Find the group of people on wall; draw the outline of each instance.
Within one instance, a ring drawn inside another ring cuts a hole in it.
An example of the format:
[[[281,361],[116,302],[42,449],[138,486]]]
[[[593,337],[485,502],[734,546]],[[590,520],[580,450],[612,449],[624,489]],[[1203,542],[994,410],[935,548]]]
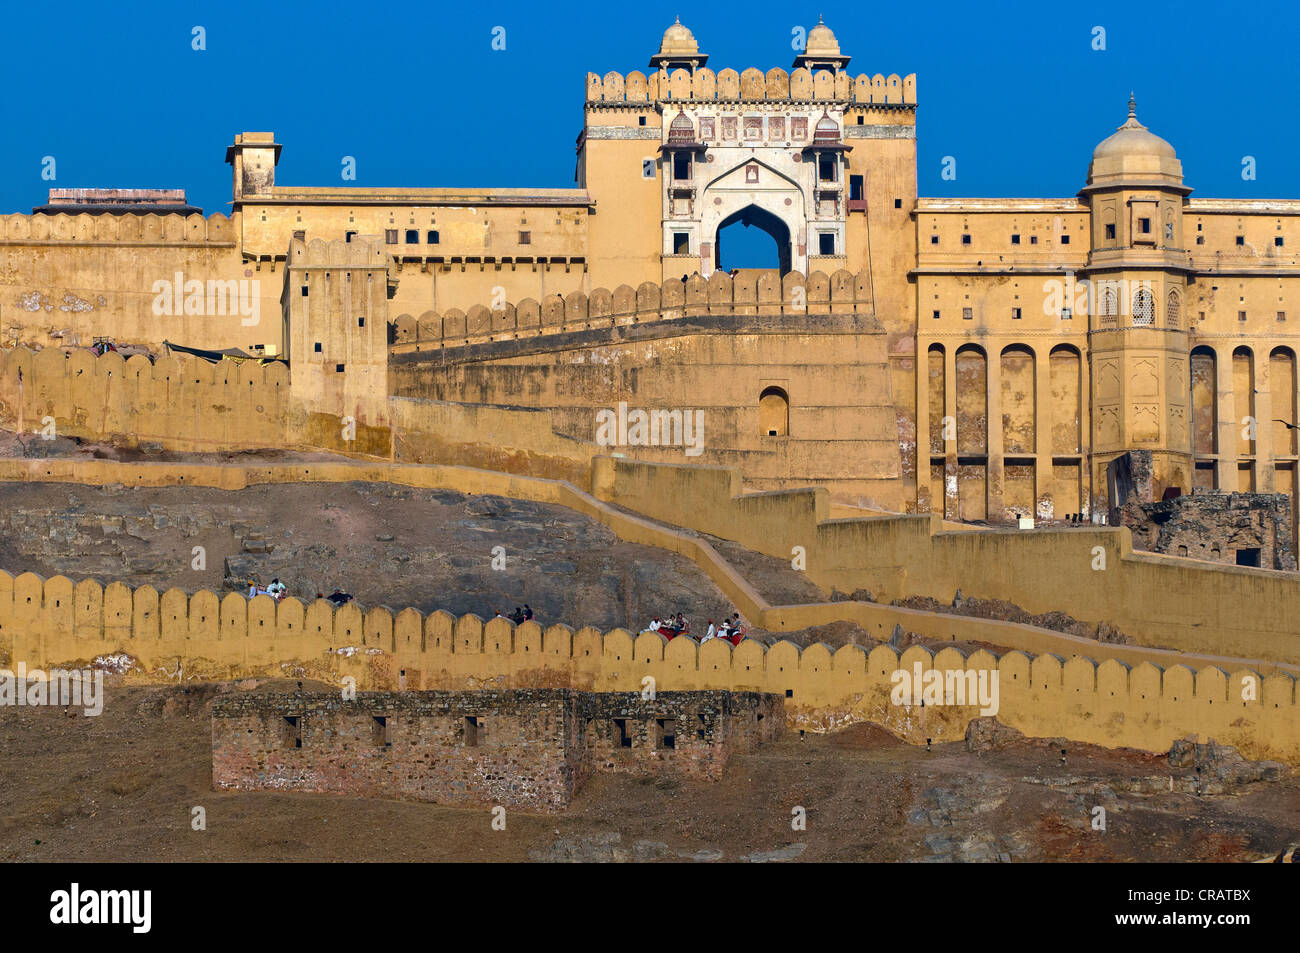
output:
[[[526,602],[521,609],[518,605],[510,615],[504,615],[498,610],[495,611],[494,618],[505,618],[517,625],[527,621],[531,621],[534,617],[534,612]]]
[[[247,594],[250,599],[260,595],[268,595],[277,602],[283,600],[287,594],[287,586],[277,578],[272,579],[271,583],[264,587],[259,585],[255,580],[249,580],[249,586]],[[316,593],[316,599],[329,601],[336,608],[341,606],[353,600],[353,596],[336,586],[328,596],[320,592]]]
[[[728,640],[735,646],[747,637],[747,628],[737,611],[718,624],[712,619],[708,619],[707,628],[698,638],[700,646],[715,638]],[[663,619],[656,615],[643,630],[657,633],[669,640],[681,636],[696,638],[691,632],[690,623],[680,611]],[[261,586],[254,580],[249,580],[248,598],[254,598],[259,595],[267,595],[278,602],[287,596],[287,586],[275,577],[266,587]],[[493,619],[506,619],[516,625],[534,620],[534,610],[526,603],[521,607],[517,606],[508,616],[499,610],[494,611]],[[316,598],[328,600],[337,608],[353,600],[353,596],[336,587],[329,596],[317,592]]]
[[[699,644],[703,644],[715,638],[728,639],[733,645],[738,645],[746,636],[747,629],[737,611],[730,616],[724,619],[720,625],[710,618],[706,631],[699,638]],[[685,636],[694,639],[695,636],[691,634],[689,621],[685,619],[683,613],[679,612],[675,616],[671,615],[665,619],[655,616],[643,631],[656,632],[671,641],[674,637]]]

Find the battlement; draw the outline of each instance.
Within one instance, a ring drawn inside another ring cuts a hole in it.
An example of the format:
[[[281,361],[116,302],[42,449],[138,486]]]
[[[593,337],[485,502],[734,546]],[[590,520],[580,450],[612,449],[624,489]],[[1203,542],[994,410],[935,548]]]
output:
[[[125,214],[97,211],[73,214],[55,213],[0,215],[0,244],[58,244],[211,245],[234,246],[239,236],[232,220],[219,213],[206,217],[201,214]]]
[[[98,356],[88,349],[43,348],[37,351],[21,347],[0,350],[0,426],[17,431],[39,427],[43,417],[52,417],[58,434],[96,440],[110,437],[133,443],[156,441],[176,449],[201,450],[285,445],[289,407],[290,371],[282,362],[231,361],[213,362],[182,354],[165,355],[153,361],[139,354],[126,358],[114,351]],[[196,412],[203,410],[203,427],[196,426]]]
[[[406,314],[397,315],[390,353],[401,353],[534,336],[708,315],[775,315],[790,314],[873,315],[875,310],[870,274],[839,270],[830,275],[817,271],[806,277],[795,271],[780,277],[776,272],[742,272],[734,277],[720,270],[707,279],[699,275],[658,284],[647,282],[634,289],[627,284],[614,288],[547,296],[541,303],[529,298],[494,311],[478,304],[465,312],[453,308],[442,314],[431,311],[416,317]]]
[[[831,102],[864,106],[916,106],[916,74],[898,75],[833,73],[826,70],[811,71],[802,67],[789,71],[779,68],[766,71],[751,67],[741,72],[728,68],[717,72],[703,67],[692,72],[684,69],[654,71],[647,74],[636,70],[625,75],[612,71],[605,74],[588,73],[586,79],[586,102],[588,106],[667,102]]]
[[[741,642],[738,647],[718,638],[702,645],[689,638],[666,639],[657,633],[571,627],[465,616],[331,604],[200,590],[195,593],[58,577],[0,573],[0,650],[15,664],[46,668],[73,665],[123,666],[153,681],[233,678],[245,675],[298,676],[339,682],[350,675],[362,689],[446,690],[569,687],[585,691],[640,693],[648,676],[658,692],[717,690],[769,693],[785,697],[788,724],[822,731],[865,719],[879,723],[914,743],[960,739],[979,705],[900,705],[891,699],[895,673],[937,670],[955,679],[969,673],[998,672],[998,718],[1029,735],[1161,751],[1188,735],[1214,738],[1249,755],[1300,764],[1300,720],[1296,716],[1296,679],[1285,671],[1263,674],[1244,663],[1199,668],[1074,657],[942,648],[844,645]]]

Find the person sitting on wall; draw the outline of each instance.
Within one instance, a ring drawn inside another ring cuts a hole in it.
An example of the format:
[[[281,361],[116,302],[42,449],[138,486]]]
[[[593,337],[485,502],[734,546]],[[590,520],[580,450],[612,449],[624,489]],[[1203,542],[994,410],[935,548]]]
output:
[[[683,614],[684,613],[678,612],[672,623],[672,627],[677,635],[689,631],[689,626],[684,619]]]
[[[534,616],[533,609],[532,611],[528,604],[524,604],[523,611],[523,616],[526,621],[531,621]]]
[[[706,642],[716,637],[717,633],[717,629],[712,618],[708,622],[708,627],[706,633],[701,639],[700,644],[702,645]]]
[[[518,625],[525,621],[525,617],[522,610],[517,606],[513,613],[508,617],[513,624]]]
[[[343,592],[340,588],[335,587],[332,593],[327,598],[334,606],[339,607],[354,599],[350,594]]]
[[[287,591],[287,587],[276,578],[273,578],[272,583],[266,587],[266,593],[278,601],[284,597]]]
[[[656,633],[660,632],[661,626],[660,618],[656,614],[647,626],[647,630]]]

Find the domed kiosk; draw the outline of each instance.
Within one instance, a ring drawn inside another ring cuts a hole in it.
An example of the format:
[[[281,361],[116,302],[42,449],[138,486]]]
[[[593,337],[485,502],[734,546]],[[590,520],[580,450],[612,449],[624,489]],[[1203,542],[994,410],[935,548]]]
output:
[[[700,52],[698,43],[690,30],[680,23],[680,18],[676,18],[674,24],[670,25],[663,35],[659,52],[651,57],[649,64],[651,68],[671,70],[681,68],[692,70],[705,66],[708,56]]]
[[[805,68],[811,71],[824,70],[835,72],[846,68],[851,58],[841,53],[837,38],[819,15],[819,21],[808,33],[804,49],[794,60],[794,68]]]

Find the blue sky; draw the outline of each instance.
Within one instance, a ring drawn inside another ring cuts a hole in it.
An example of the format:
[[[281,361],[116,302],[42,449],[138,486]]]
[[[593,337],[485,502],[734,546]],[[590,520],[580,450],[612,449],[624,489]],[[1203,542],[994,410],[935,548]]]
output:
[[[1091,148],[1124,120],[1129,90],[1136,91],[1141,120],[1175,145],[1197,196],[1300,197],[1300,127],[1293,120],[1300,5],[1266,2],[1222,7],[1205,3],[973,4],[824,2],[802,9],[774,1],[675,8],[636,4],[361,4],[322,0],[314,4],[125,2],[10,5],[5,11],[10,67],[1,100],[7,149],[0,150],[0,211],[31,211],[51,187],[182,187],[207,214],[228,210],[230,175],[223,151],[238,130],[272,130],[284,145],[277,181],[303,185],[339,185],[342,156],[357,157],[357,186],[572,186],[585,72],[644,70],[665,28],[679,12],[716,68],[790,66],[792,29],[824,16],[853,60],[850,70],[918,75],[918,179],[922,196],[1070,196],[1082,185]],[[939,177],[944,155],[957,159],[955,182]],[[1242,180],[1242,157],[1256,158],[1257,179]],[[206,51],[190,48],[195,25],[206,29]],[[55,158],[56,181],[40,178],[44,156]],[[490,48],[495,26],[505,27],[506,51]],[[1091,49],[1094,26],[1106,29],[1106,50]]]

